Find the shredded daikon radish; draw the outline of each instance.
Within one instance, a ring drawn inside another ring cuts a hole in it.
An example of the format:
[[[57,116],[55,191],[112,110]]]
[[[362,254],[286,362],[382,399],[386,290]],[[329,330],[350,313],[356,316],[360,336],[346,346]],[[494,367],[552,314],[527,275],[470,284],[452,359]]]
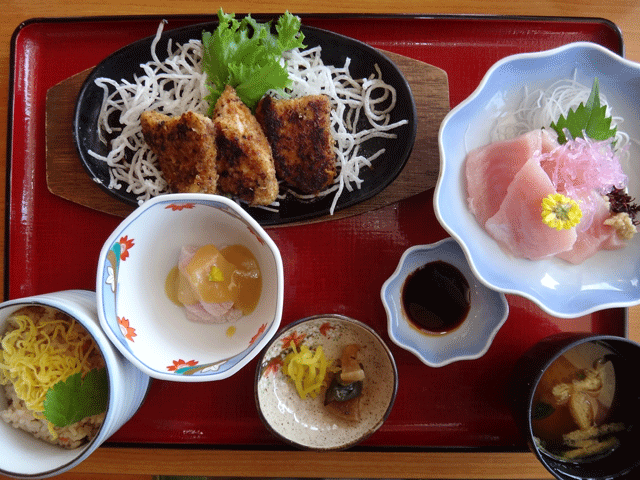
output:
[[[385,152],[383,148],[367,156],[360,151],[367,141],[374,138],[397,138],[397,135],[389,131],[407,123],[406,119],[391,124],[391,112],[396,105],[396,92],[394,88],[383,81],[379,65],[374,65],[375,73],[364,79],[353,79],[349,70],[351,60],[348,56],[343,67],[325,65],[321,58],[321,47],[316,47],[302,51],[296,49],[285,53],[284,57],[292,83],[290,93],[292,97],[321,94],[327,95],[332,102],[331,123],[332,136],[336,142],[335,149],[338,161],[338,174],[333,184],[317,196],[324,196],[335,192],[330,211],[334,212],[338,199],[344,190],[351,191],[355,188],[361,188],[362,182],[360,172],[362,168],[370,167],[372,162]],[[302,199],[314,199],[315,195],[295,195]]]
[[[106,78],[96,79],[95,83],[105,91],[99,122],[101,141],[108,143],[107,137],[116,137],[110,141],[111,151],[105,156],[89,151],[93,157],[104,161],[110,166],[110,189],[121,189],[124,185],[127,192],[133,192],[140,204],[152,197],[168,191],[168,187],[158,166],[156,157],[146,144],[142,135],[139,118],[143,111],[154,110],[169,116],[180,115],[189,110],[204,114],[208,111],[206,78],[201,69],[202,45],[200,40],[193,40],[174,49],[169,42],[166,60],[161,61],[156,53],[156,47],[164,26],[161,22],[151,47],[152,60],[140,66],[145,74],[136,76],[134,82],[123,80],[119,82]],[[333,107],[331,114],[331,131],[336,144],[337,166],[338,174],[333,184],[317,195],[300,195],[283,187],[275,203],[263,208],[277,212],[280,201],[290,194],[303,201],[334,194],[330,211],[332,215],[342,192],[361,188],[360,170],[371,166],[372,162],[384,153],[384,148],[365,155],[363,151],[367,141],[376,138],[398,138],[391,130],[407,123],[407,120],[391,123],[391,113],[396,104],[396,90],[384,82],[378,65],[374,65],[375,71],[369,78],[354,80],[349,71],[350,59],[341,67],[323,65],[320,46],[302,51],[293,50],[284,54],[292,85],[287,94],[291,97],[325,93],[330,99]],[[115,123],[120,125],[117,130],[111,126]]]
[[[122,79],[120,83],[108,78],[99,78],[94,82],[105,91],[99,121],[101,140],[107,144],[107,136],[116,135],[110,142],[111,149],[106,156],[89,151],[90,155],[108,164],[110,177],[109,188],[118,190],[125,186],[126,191],[135,194],[139,204],[152,197],[168,191],[167,184],[163,177],[155,155],[145,143],[140,124],[140,114],[150,109],[170,116],[179,115],[189,110],[202,114],[207,114],[208,104],[204,98],[208,93],[206,78],[201,69],[202,45],[199,40],[194,40],[173,49],[170,41],[167,48],[167,58],[161,62],[156,53],[156,47],[164,26],[163,21],[159,26],[151,48],[152,60],[140,66],[145,75],[136,75],[133,82]],[[112,127],[113,122],[117,124],[117,128]]]
[[[499,116],[491,133],[491,141],[506,140],[536,129],[547,128],[562,115],[566,117],[570,110],[574,110],[582,103],[586,104],[591,92],[591,86],[587,86],[577,81],[575,71],[573,78],[558,80],[546,88],[531,91],[525,86],[517,98],[508,99],[508,103],[513,102],[513,108],[508,108]],[[600,91],[600,104],[606,107],[607,116],[612,116],[611,127],[620,126],[623,121],[622,117],[612,115],[612,111],[605,95]],[[614,139],[617,151],[626,152],[625,146],[629,143],[629,135],[618,128]]]

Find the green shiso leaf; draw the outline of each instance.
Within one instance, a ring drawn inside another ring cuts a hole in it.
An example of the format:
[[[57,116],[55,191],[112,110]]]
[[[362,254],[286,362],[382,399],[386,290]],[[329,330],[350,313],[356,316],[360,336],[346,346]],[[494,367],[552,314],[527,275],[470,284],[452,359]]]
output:
[[[611,123],[612,119],[606,115],[606,106],[600,104],[599,85],[598,79],[595,77],[591,92],[586,104],[582,103],[574,110],[568,112],[566,117],[561,115],[557,121],[550,126],[557,132],[559,144],[563,144],[567,142],[565,131],[568,131],[571,138],[587,137],[591,139],[599,141],[611,138],[616,135],[616,127],[611,128]]]
[[[219,25],[213,33],[204,31],[202,35],[203,51],[202,67],[207,76],[208,87],[210,92],[206,99],[209,103],[210,116],[218,99],[228,84],[234,87],[241,100],[253,110],[261,97],[269,90],[282,92],[289,84],[289,75],[281,60],[283,52],[297,47],[303,48],[304,35],[300,31],[301,19],[287,12],[280,16],[275,27],[276,34],[271,33],[271,22],[259,23],[249,15],[238,21],[233,14],[225,14],[221,8],[218,12]]]
[[[70,425],[90,416],[105,412],[108,399],[108,381],[107,372],[105,368],[90,370],[83,379],[80,372],[70,376],[65,380],[58,382],[47,391],[44,403],[44,416],[57,427],[64,427]]]

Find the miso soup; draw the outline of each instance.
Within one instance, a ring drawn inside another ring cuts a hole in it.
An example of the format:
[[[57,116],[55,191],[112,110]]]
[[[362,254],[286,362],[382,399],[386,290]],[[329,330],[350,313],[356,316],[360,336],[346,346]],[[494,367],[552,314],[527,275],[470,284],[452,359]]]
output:
[[[614,451],[620,443],[619,438],[625,427],[622,419],[616,418],[615,406],[617,389],[615,367],[615,353],[605,346],[597,342],[587,342],[568,351],[552,363],[542,377],[536,389],[533,400],[532,419],[532,428],[535,439],[543,450],[555,458],[570,461],[579,461],[602,457]]]

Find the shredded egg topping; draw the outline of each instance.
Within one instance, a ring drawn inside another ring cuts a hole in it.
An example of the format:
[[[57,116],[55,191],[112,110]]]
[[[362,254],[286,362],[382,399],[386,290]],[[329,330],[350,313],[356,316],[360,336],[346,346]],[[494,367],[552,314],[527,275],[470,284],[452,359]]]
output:
[[[87,331],[72,318],[46,308],[44,313],[38,319],[26,314],[14,314],[9,320],[10,327],[2,339],[0,353],[0,385],[12,384],[19,398],[23,400],[27,408],[33,412],[35,417],[43,420],[44,402],[47,391],[55,384],[66,379],[73,374],[80,372],[84,375],[97,365],[94,359],[96,352],[101,359],[98,347]],[[50,432],[54,435],[52,426],[48,421]]]

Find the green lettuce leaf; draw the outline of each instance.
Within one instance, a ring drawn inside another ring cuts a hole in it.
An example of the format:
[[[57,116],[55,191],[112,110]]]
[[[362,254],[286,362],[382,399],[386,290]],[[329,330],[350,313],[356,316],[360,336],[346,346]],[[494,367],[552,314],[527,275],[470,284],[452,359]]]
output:
[[[300,31],[301,19],[287,12],[278,18],[274,35],[271,30],[271,22],[259,23],[249,15],[238,21],[233,14],[225,14],[221,8],[218,12],[219,25],[213,33],[204,31],[202,35],[203,51],[203,70],[207,75],[209,94],[206,98],[210,105],[209,114],[213,112],[215,104],[227,85],[234,87],[242,101],[253,110],[261,97],[269,90],[283,91],[289,84],[288,72],[281,62],[283,52],[297,47],[304,48],[304,36]]]
[[[63,427],[70,425],[90,416],[105,412],[108,400],[108,380],[106,368],[90,370],[83,379],[80,372],[70,376],[65,380],[58,382],[47,391],[44,403],[44,416],[57,427]]]
[[[586,136],[591,139],[599,141],[614,137],[616,134],[616,127],[611,128],[611,123],[612,119],[606,115],[606,106],[600,104],[599,85],[598,79],[595,77],[591,92],[586,104],[582,103],[574,110],[570,110],[565,118],[562,114],[556,122],[550,125],[558,133],[558,140],[560,144],[566,143],[567,139],[565,133],[565,128],[569,133],[572,139]]]

